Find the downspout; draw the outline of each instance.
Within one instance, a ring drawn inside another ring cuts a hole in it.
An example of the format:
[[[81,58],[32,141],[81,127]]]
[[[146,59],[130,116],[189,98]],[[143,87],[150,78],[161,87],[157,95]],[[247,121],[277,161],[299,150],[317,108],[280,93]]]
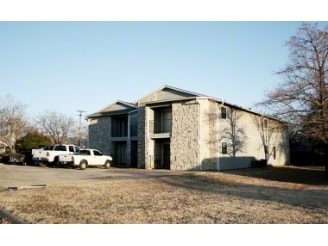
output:
[[[222,143],[219,143],[219,152],[218,150],[219,154],[217,164],[217,171],[218,171],[222,170],[220,168],[220,160],[219,162],[220,158],[220,148],[222,145]],[[221,126],[220,122],[218,119],[218,131],[219,133],[217,134],[221,134],[221,128],[220,130]],[[224,105],[224,100],[222,100],[220,106],[220,111],[221,113],[221,109]],[[221,118],[220,114],[219,116],[219,119]]]
[[[197,137],[199,149],[198,158],[198,163],[200,164],[199,167],[199,171],[203,171],[202,166],[202,162],[200,152],[201,145],[200,140],[200,134],[201,128],[200,119],[201,121],[200,112],[200,107],[199,98],[197,98],[196,101],[198,105],[198,131],[197,135],[198,135]]]

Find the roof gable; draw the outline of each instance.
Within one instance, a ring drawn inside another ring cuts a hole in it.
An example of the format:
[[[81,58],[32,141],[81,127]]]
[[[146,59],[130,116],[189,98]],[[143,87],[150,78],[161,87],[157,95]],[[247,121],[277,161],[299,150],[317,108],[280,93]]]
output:
[[[204,95],[184,90],[166,85],[159,89],[151,93],[135,102],[138,105],[150,102],[163,101],[171,101],[184,99],[197,97],[201,96],[205,96]]]
[[[105,109],[100,110],[100,112],[108,112],[124,110],[135,109],[136,107],[136,106],[130,103],[125,102],[121,101],[120,102],[119,100],[111,104],[104,108]]]
[[[128,112],[136,109],[137,107],[136,105],[122,101],[118,100],[113,103],[107,106],[101,110],[95,113],[88,116],[89,117],[99,116],[113,113],[117,114],[122,113],[128,113]]]

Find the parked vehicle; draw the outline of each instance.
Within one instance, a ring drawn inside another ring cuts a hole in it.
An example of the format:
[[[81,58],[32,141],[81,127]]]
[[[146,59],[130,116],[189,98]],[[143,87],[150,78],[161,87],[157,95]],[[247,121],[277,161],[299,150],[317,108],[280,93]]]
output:
[[[78,167],[83,170],[87,168],[85,167],[92,166],[103,166],[106,168],[110,168],[112,160],[112,156],[103,155],[99,150],[93,149],[80,149],[79,153],[75,153],[72,155],[63,154],[59,155],[58,162],[60,165],[64,165],[74,167]]]
[[[17,164],[26,165],[25,156],[24,154],[18,153],[13,153],[9,154],[1,155],[0,160],[0,162],[7,164]]]
[[[59,155],[64,154],[69,154],[71,155],[78,152],[79,151],[79,147],[74,145],[68,144],[55,144],[50,150],[48,149],[33,149],[32,152],[33,157],[32,158],[34,164],[37,165],[41,166],[48,165],[58,165],[58,159]]]

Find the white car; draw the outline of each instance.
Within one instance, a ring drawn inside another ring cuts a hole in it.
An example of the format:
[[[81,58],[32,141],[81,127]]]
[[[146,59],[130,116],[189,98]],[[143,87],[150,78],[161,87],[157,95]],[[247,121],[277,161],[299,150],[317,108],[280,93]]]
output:
[[[66,165],[74,167],[78,167],[83,170],[87,168],[85,167],[92,166],[103,166],[106,168],[110,168],[112,160],[112,156],[103,155],[99,150],[93,149],[81,149],[79,152],[72,155],[65,154],[61,155],[59,155],[59,164],[62,165]]]

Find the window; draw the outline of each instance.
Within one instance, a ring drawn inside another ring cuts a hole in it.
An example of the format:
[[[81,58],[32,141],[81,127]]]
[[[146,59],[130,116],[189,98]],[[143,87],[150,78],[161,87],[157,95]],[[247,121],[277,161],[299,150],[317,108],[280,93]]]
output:
[[[66,151],[66,146],[64,145],[57,145],[54,147],[54,151]]]
[[[80,150],[79,153],[79,155],[90,155],[90,150]]]
[[[222,154],[227,154],[227,143],[226,142],[222,142]]]
[[[275,161],[276,157],[276,147],[274,145],[272,152],[273,150],[273,158]]]
[[[130,123],[130,135],[133,136],[138,136],[138,124],[137,120],[131,120]]]
[[[221,117],[222,119],[226,119],[227,113],[227,109],[225,107],[221,107]]]
[[[171,132],[172,128],[172,109],[170,108],[156,108],[158,109],[154,109],[154,120],[150,121],[150,132],[155,133],[167,133]]]
[[[96,150],[93,151],[95,156],[102,156],[102,153]]]
[[[267,119],[263,119],[263,128],[266,129],[267,129],[267,124],[268,126],[267,122]]]
[[[111,134],[112,137],[125,137],[127,136],[128,128],[127,122],[128,124],[127,116],[121,116],[123,117],[118,116],[114,116],[113,118],[112,116]]]

